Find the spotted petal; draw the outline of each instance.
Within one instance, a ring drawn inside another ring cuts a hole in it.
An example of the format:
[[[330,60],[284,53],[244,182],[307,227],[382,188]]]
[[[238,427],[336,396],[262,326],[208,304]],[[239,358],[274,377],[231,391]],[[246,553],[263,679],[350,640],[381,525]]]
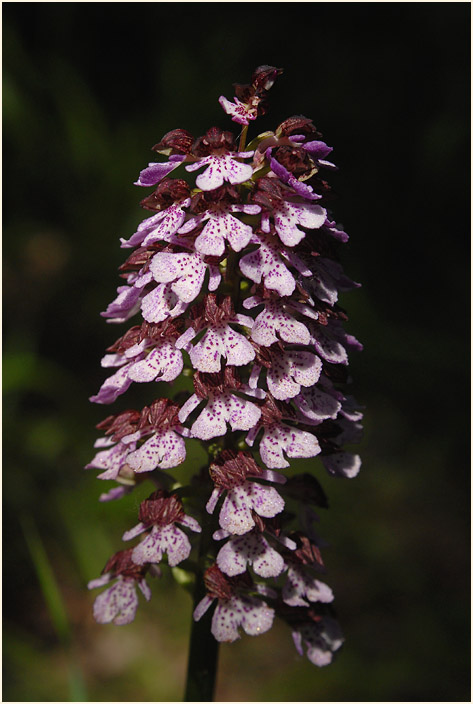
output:
[[[134,579],[124,579],[119,577],[113,585],[99,595],[95,600],[93,610],[95,620],[99,623],[104,624],[113,622],[117,625],[125,625],[133,621],[138,604],[138,598],[136,592]]]
[[[252,564],[255,573],[265,578],[278,576],[284,568],[284,561],[280,554],[270,546],[261,533],[250,532],[244,535],[230,538],[220,550],[217,556],[217,564],[224,573],[230,576],[244,573],[248,564]]]
[[[238,627],[241,626],[248,635],[259,635],[271,629],[274,617],[274,610],[268,607],[266,603],[254,597],[234,597],[228,600],[219,601],[212,618],[211,632],[218,642],[233,642],[239,638]]]
[[[129,454],[127,460],[128,465],[137,473],[151,471],[158,467],[165,469],[174,467],[180,464],[185,460],[186,454],[185,443],[182,437],[172,430],[156,433],[135,451]]]
[[[317,438],[309,432],[303,431],[297,428],[293,428],[285,424],[274,424],[264,430],[264,434],[260,444],[260,452],[261,458],[267,467],[272,468],[283,468],[291,466],[284,457],[285,453],[288,457],[297,458],[306,458],[315,456],[320,453],[320,447]]]
[[[148,536],[135,547],[132,554],[132,558],[135,563],[140,565],[147,563],[159,563],[162,559],[163,553],[167,553],[168,557],[168,565],[175,566],[188,557],[191,551],[191,545],[189,540],[185,533],[173,524],[161,526],[154,526]]]
[[[159,381],[169,382],[178,377],[183,368],[183,362],[182,353],[178,350],[169,342],[164,342],[149,353],[147,357],[143,360],[133,363],[128,370],[128,378],[132,381],[140,382]]]
[[[257,484],[246,480],[242,485],[229,490],[221,509],[219,519],[220,526],[231,534],[242,535],[252,529],[255,524],[252,514],[252,509],[261,517],[272,518],[284,509],[284,501],[274,488]]]

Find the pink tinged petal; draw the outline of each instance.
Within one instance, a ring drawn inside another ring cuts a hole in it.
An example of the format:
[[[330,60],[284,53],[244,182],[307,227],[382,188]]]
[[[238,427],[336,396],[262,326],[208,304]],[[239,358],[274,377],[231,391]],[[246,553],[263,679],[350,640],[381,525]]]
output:
[[[246,481],[244,484],[229,491],[221,509],[219,519],[220,527],[232,534],[243,535],[253,528],[255,524],[252,515],[252,509],[260,516],[270,518],[281,512],[284,507],[284,501],[274,488],[260,485],[253,482]]]
[[[248,382],[249,388],[254,389],[256,389],[262,368],[259,364],[254,364],[252,368]]]
[[[348,365],[348,355],[343,345],[320,328],[323,326],[311,326],[311,331],[312,333],[310,341],[314,346],[319,355],[327,361],[336,364]]]
[[[208,373],[221,371],[221,355],[225,353],[225,348],[221,332],[222,328],[209,327],[203,338],[194,346],[191,349],[189,353],[193,367],[199,371]]]
[[[187,213],[182,209],[190,204],[190,199],[187,199],[184,203],[171,205],[164,213],[164,216],[151,231],[148,232],[143,242],[143,246],[148,246],[157,241],[172,241],[173,237],[178,231],[185,219]]]
[[[242,486],[236,487],[228,492],[221,509],[219,517],[219,523],[222,528],[232,534],[243,535],[253,528],[255,524],[251,514],[252,502],[248,495],[246,488],[247,482]]]
[[[216,487],[215,486],[210,497],[206,505],[206,509],[209,514],[212,514],[215,509],[217,503],[222,491],[220,488]]]
[[[123,534],[122,539],[124,541],[132,540],[147,530],[147,526],[140,522],[135,526],[131,529],[127,531]]]
[[[218,266],[210,264],[208,265],[209,273],[209,280],[208,287],[209,291],[213,291],[217,290],[220,284],[222,278]]]
[[[242,626],[245,632],[249,635],[259,635],[269,630],[272,626],[274,615],[274,610],[268,607],[265,603],[258,599],[253,597],[233,597],[227,601],[220,600],[213,615],[211,631],[218,642],[233,642],[239,638],[238,627]]]
[[[219,227],[214,221],[210,221],[195,241],[195,247],[196,251],[203,255],[220,256],[224,254],[225,248],[225,243],[224,238]]]
[[[161,544],[163,551],[167,553],[168,557],[168,563],[172,568],[189,557],[191,550],[191,544],[186,534],[176,526],[173,524],[158,528],[157,533],[159,530]]]
[[[260,428],[259,426],[255,426],[254,428],[250,430],[246,437],[245,441],[248,446],[252,447],[254,443],[254,441],[259,432]]]
[[[132,559],[135,564],[140,565],[147,563],[158,563],[161,561],[165,547],[164,542],[161,536],[161,532],[162,528],[153,528],[152,532],[147,535],[133,550],[132,555]]]
[[[252,564],[255,573],[265,578],[278,576],[282,571],[284,567],[284,562],[282,557],[277,551],[270,547],[265,538],[260,533],[249,533],[240,537],[232,538],[222,547],[217,556],[217,563],[221,570],[229,576],[233,576],[245,572],[247,564]]]
[[[317,438],[310,433],[283,424],[275,425],[265,429],[263,438],[260,444],[260,452],[261,458],[267,467],[274,468],[284,468],[290,466],[284,457],[284,452],[288,457],[297,458],[306,458],[315,456],[320,453],[320,447]]]
[[[325,468],[329,474],[340,477],[353,478],[358,475],[361,465],[361,459],[359,455],[346,452],[339,452],[324,456],[321,458]]]
[[[104,447],[111,448],[111,446],[116,444],[114,440],[110,437],[104,437],[102,438],[98,438],[94,443],[94,448],[100,448]],[[86,468],[88,468],[93,465],[87,465]]]
[[[243,606],[243,612],[242,625],[245,632],[249,635],[259,635],[266,632],[272,627],[274,616],[274,610],[268,607],[266,603],[256,598],[250,597],[242,597],[240,600]]]
[[[199,621],[202,617],[207,611],[212,604],[215,598],[206,595],[199,603],[196,607],[193,613],[193,617],[194,621]]]
[[[145,539],[135,547],[132,554],[132,558],[135,563],[140,565],[147,563],[159,563],[164,553],[168,554],[168,565],[175,566],[187,558],[191,551],[191,545],[189,540],[185,533],[173,524],[162,526],[155,526]]]
[[[252,329],[251,336],[257,343],[268,347],[279,339],[277,333],[285,341],[289,343],[302,344],[308,344],[310,340],[310,334],[306,326],[287,314],[283,308],[274,303],[269,303],[257,317]]]
[[[161,283],[171,283],[171,289],[181,301],[188,303],[195,299],[201,289],[205,274],[206,266],[198,254],[173,253],[161,253],[156,254],[151,261],[150,266],[150,270],[155,280]]]
[[[227,395],[227,399],[226,403],[229,413],[228,420],[233,431],[238,430],[249,430],[255,426],[261,416],[261,408],[250,402],[233,395]]]
[[[303,656],[304,653],[302,645],[302,636],[300,632],[298,631],[293,631],[292,634],[293,640],[297,651],[300,656]]]
[[[239,544],[234,540],[231,539],[221,548],[217,556],[216,561],[221,571],[230,576],[234,576],[245,572],[248,559],[246,554],[245,545]]]
[[[331,603],[334,599],[334,595],[332,589],[326,584],[315,579],[308,581],[306,594],[309,601],[314,602]]]
[[[99,499],[100,502],[106,502],[122,498],[133,490],[133,486],[127,486],[118,486],[111,489],[107,492],[100,494]]]
[[[245,248],[249,243],[253,234],[252,227],[246,224],[229,214],[224,217],[225,236],[234,251],[238,252]]]
[[[225,435],[227,429],[226,422],[228,419],[228,413],[224,401],[224,396],[211,397],[208,404],[191,427],[192,436],[204,440],[208,440],[218,436]]]
[[[300,394],[295,400],[296,405],[302,414],[310,420],[317,423],[328,418],[335,419],[341,408],[341,403],[331,395],[324,392],[315,386],[311,388],[302,390]]]
[[[166,342],[150,352],[146,359],[140,361],[133,364],[129,370],[128,374],[128,378],[133,381],[140,382],[147,382],[152,380],[169,382],[175,379],[181,372],[183,368],[183,362],[182,353],[178,350],[170,343]]]
[[[259,476],[262,479],[276,483],[283,484],[287,483],[287,478],[283,475],[279,473],[272,470],[264,469]]]
[[[102,593],[96,598],[93,609],[94,617],[97,622],[103,624],[114,622],[117,625],[124,625],[133,621],[138,604],[138,600],[135,588],[135,581],[131,579],[123,579],[119,578],[116,583]]]
[[[140,590],[147,601],[150,601],[152,595],[151,590],[145,580],[144,578],[137,583]]]
[[[213,190],[221,186],[224,181],[228,181],[232,184],[239,184],[251,178],[253,170],[251,165],[236,161],[231,155],[216,156],[211,155],[200,160],[197,164],[193,164],[185,167],[188,171],[192,171],[207,163],[208,166],[206,170],[196,178],[196,185],[204,191]]]
[[[228,365],[238,366],[242,366],[247,364],[255,358],[255,353],[254,349],[246,337],[240,333],[235,332],[230,326],[226,326],[223,330],[222,334],[225,353]]]
[[[236,314],[235,317],[234,322],[235,322],[241,325],[250,329],[251,329],[254,323],[254,320],[249,316],[248,316],[241,314]]]
[[[284,509],[284,501],[275,488],[261,485],[254,482],[246,482],[249,486],[249,492],[253,500],[253,508],[258,515],[267,518],[272,518]]]
[[[239,101],[235,96],[235,103],[233,103],[223,96],[220,95],[219,102],[224,111],[231,116],[231,120],[244,125],[248,125],[250,120],[256,119],[256,110]]]
[[[118,367],[123,365],[128,361],[124,354],[107,354],[102,358],[101,362],[101,366],[105,368],[114,367]]]
[[[238,627],[242,625],[244,632],[251,636],[259,635],[269,630],[273,624],[274,610],[255,597],[233,597],[227,600],[219,602],[212,618],[212,633],[217,641],[231,643],[239,638]]]
[[[211,631],[215,638],[219,642],[233,642],[241,637],[238,632],[238,626],[240,625],[242,617],[242,609],[238,601],[235,597],[226,601],[219,601],[212,617]]]
[[[134,185],[142,186],[146,187],[155,185],[160,181],[168,174],[180,165],[180,162],[184,160],[185,156],[175,156],[172,161],[160,163],[153,162],[149,164],[147,168],[141,171],[138,180]]]
[[[93,580],[89,581],[87,586],[89,590],[90,589],[98,588],[104,586],[109,583],[112,578],[111,572],[107,572],[107,573]]]
[[[187,307],[177,296],[171,289],[169,284],[164,283],[159,285],[144,297],[141,303],[141,308],[144,319],[148,322],[161,322],[169,317],[176,317],[185,311]]]
[[[267,379],[268,389],[275,398],[279,400],[284,400],[292,398],[298,394],[300,390],[300,384],[296,383],[291,377],[291,369],[290,360],[287,359],[287,355],[275,355],[273,358],[273,364],[267,371]]]
[[[140,304],[141,289],[130,286],[122,286],[117,288],[118,296],[112,303],[111,302],[105,311],[100,314],[104,317],[110,318],[110,322],[115,322],[117,323],[124,322],[134,315],[139,310]]]
[[[121,246],[123,248],[130,248],[139,246],[147,235],[159,222],[164,216],[166,212],[162,211],[146,219],[138,226],[137,233],[136,231],[128,241],[123,238],[120,238]]]
[[[185,422],[189,416],[197,406],[201,403],[201,399],[195,394],[192,394],[189,398],[183,405],[180,410],[178,416],[181,423]]]
[[[181,519],[180,517],[179,521],[180,523],[188,528],[194,532],[201,533],[202,529],[197,520],[192,517],[188,515],[186,515]]]
[[[197,334],[197,332],[194,328],[190,327],[175,341],[175,347],[179,349],[186,349],[186,351],[189,351],[190,343],[194,338]]]
[[[260,239],[260,248],[246,255],[241,258],[239,264],[241,272],[248,278],[256,283],[260,283],[263,277],[265,286],[270,289],[276,290],[281,296],[288,296],[292,294],[295,288],[295,282],[294,278],[285,265],[279,255],[276,249],[263,239]]]
[[[186,456],[185,443],[182,437],[172,430],[169,430],[163,433],[157,433],[150,438],[137,450],[129,454],[127,460],[128,465],[137,473],[151,471],[158,467],[163,469],[175,467],[184,461]]]
[[[109,377],[102,385],[99,391],[96,395],[89,398],[90,401],[101,404],[107,404],[112,403],[122,394],[128,389],[132,382],[128,375],[131,365],[130,363],[119,369],[116,373]]]
[[[291,352],[286,355],[291,360],[293,379],[302,386],[309,387],[315,384],[319,380],[322,369],[322,363],[319,357],[308,352]]]
[[[290,606],[309,606],[309,602],[319,602],[328,603],[332,601],[334,597],[331,589],[325,584],[305,574],[303,568],[297,567],[290,567],[288,571],[288,578],[282,589],[282,597],[284,602]]]
[[[283,206],[274,211],[274,221],[276,230],[284,244],[288,246],[295,246],[305,237],[305,233],[296,226],[299,224],[310,229],[316,229],[322,227],[326,219],[326,210],[320,206],[311,203],[307,204],[285,203]]]
[[[115,479],[120,469],[125,462],[130,449],[126,444],[120,442],[108,449],[99,451],[88,465],[86,465],[86,469],[93,468],[107,470],[104,474],[99,476],[105,479]]]
[[[303,625],[298,628],[301,637],[298,643],[303,643],[307,649],[307,658],[314,664],[318,666],[324,666],[330,664],[333,658],[333,653],[340,648],[344,640],[339,627],[336,621],[329,617],[324,617],[320,623],[308,623]]]

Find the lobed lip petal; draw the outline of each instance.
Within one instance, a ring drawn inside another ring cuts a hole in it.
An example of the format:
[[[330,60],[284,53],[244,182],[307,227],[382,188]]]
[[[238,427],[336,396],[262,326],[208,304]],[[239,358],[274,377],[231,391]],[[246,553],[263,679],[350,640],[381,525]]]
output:
[[[95,600],[93,610],[95,620],[99,623],[104,624],[113,622],[117,625],[125,625],[133,621],[138,604],[138,599],[136,594],[135,583],[134,579],[126,579],[118,578],[117,582],[99,595]]]
[[[137,473],[152,471],[158,467],[165,469],[177,466],[185,460],[186,455],[185,442],[173,429],[168,431],[155,434],[136,450],[130,453],[127,457],[127,464]]]
[[[130,365],[127,372],[128,380],[140,383],[156,380],[161,381],[168,382],[172,381],[179,376],[183,368],[183,362],[182,353],[170,343],[164,342],[149,353],[146,358]]]

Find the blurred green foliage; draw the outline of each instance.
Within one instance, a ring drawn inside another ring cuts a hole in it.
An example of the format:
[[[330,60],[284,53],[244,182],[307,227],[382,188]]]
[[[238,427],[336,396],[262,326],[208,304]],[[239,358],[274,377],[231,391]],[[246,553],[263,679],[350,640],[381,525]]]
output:
[[[191,613],[191,599],[166,576],[153,586],[153,600],[140,609],[135,623],[125,628],[97,626],[91,616],[93,597],[85,587],[121,545],[121,533],[134,524],[142,490],[112,505],[96,502],[104,486],[82,468],[93,456],[94,427],[109,411],[87,403],[105,377],[98,363],[105,349],[122,333],[99,317],[120,283],[115,270],[124,258],[117,241],[130,235],[144,214],[137,205],[143,194],[132,183],[151,157],[150,147],[168,130],[181,126],[199,135],[213,124],[232,129],[216,102],[219,95],[232,96],[231,82],[246,82],[257,64],[284,66],[285,73],[272,90],[271,110],[256,127],[260,132],[299,112],[315,119],[342,170],[329,178],[339,196],[333,210],[352,237],[345,249],[345,270],[364,286],[344,299],[350,318],[349,329],[363,341],[366,350],[351,360],[355,394],[367,407],[362,474],[350,483],[322,477],[320,462],[296,462],[292,471],[309,468],[322,478],[331,506],[321,514],[320,532],[330,543],[324,554],[347,644],[334,666],[319,671],[297,655],[287,629],[279,623],[268,634],[221,647],[217,701],[461,701],[469,698],[468,470],[468,127],[469,5],[465,3],[215,3],[7,3],[3,5],[4,209],[4,308],[3,367],[4,401],[4,701],[61,701],[69,698],[68,654],[54,628],[19,519],[24,514],[34,521],[73,634],[75,658],[92,701],[179,701],[182,696]],[[176,471],[182,477],[198,459],[191,451],[187,466]],[[113,408],[131,406],[136,400],[130,395]]]

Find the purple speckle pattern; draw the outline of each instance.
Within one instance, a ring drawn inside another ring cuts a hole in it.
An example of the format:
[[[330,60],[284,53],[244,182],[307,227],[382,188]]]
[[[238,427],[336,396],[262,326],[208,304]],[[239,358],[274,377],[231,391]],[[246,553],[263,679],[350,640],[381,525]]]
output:
[[[169,431],[155,433],[152,437],[147,440],[136,450],[128,454],[126,462],[135,473],[148,472],[157,468],[166,469],[178,466],[185,460],[186,455],[186,451],[184,439],[174,430],[167,430]]]
[[[344,327],[347,316],[339,304],[340,294],[360,286],[344,274],[338,251],[349,236],[331,215],[330,185],[323,174],[336,168],[327,158],[332,151],[308,117],[295,113],[270,131],[248,137],[247,128],[268,109],[268,92],[282,68],[259,66],[248,84],[235,84],[233,103],[222,95],[218,103],[239,129],[239,135],[214,127],[198,138],[181,128],[169,131],[152,149],[162,156],[141,171],[136,186],[153,188],[140,203],[149,212],[130,237],[119,240],[128,257],[120,269],[121,282],[112,301],[101,314],[112,325],[134,321],[102,358],[101,365],[110,372],[91,401],[105,406],[121,399],[126,410],[107,417],[97,427],[101,434],[88,468],[98,470],[98,478],[115,484],[98,498],[102,503],[119,499],[129,512],[136,504],[127,495],[143,484],[151,485],[151,495],[140,504],[138,523],[123,534],[123,540],[136,542],[109,559],[101,576],[89,583],[89,588],[103,587],[93,606],[96,621],[122,625],[133,621],[141,592],[147,601],[152,594],[144,577],[180,565],[175,578],[198,563],[193,551],[200,525],[209,524],[203,577],[206,594],[193,611],[196,621],[212,606],[211,632],[219,642],[235,642],[242,633],[257,635],[269,631],[276,615],[289,624],[297,651],[318,667],[328,665],[344,641],[330,605],[334,597],[330,587],[316,578],[323,564],[314,523],[318,520],[313,508],[327,503],[318,481],[320,473],[331,478],[354,478],[360,470],[361,458],[344,447],[360,441],[362,413],[357,401],[346,393],[349,356],[363,347]],[[206,466],[193,468],[188,449],[199,442],[209,454]],[[125,398],[152,390],[153,397],[142,409],[130,409]],[[320,457],[299,474],[273,471],[290,469],[291,460]],[[183,485],[189,469],[196,469],[187,487]]]
[[[248,635],[259,635],[266,632],[271,628],[274,617],[274,610],[264,602],[254,597],[235,597],[225,601],[220,600],[213,614],[211,631],[218,642],[233,642],[241,637],[237,629],[241,626]]]
[[[313,577],[305,570],[303,566],[293,565],[288,568],[287,579],[282,590],[282,597],[284,602],[291,606],[310,606],[309,602],[316,602],[329,603],[333,601],[334,597],[333,593],[329,586]]]
[[[255,351],[245,335],[235,331],[227,324],[213,326],[209,326],[204,336],[194,345],[189,347],[189,354],[194,369],[203,372],[209,373],[221,371],[222,357],[226,358],[226,365],[243,366],[254,360]]]
[[[233,431],[238,430],[249,430],[256,425],[261,415],[260,409],[255,404],[230,393],[226,392],[222,394],[211,395],[208,404],[193,424],[191,428],[191,432],[193,437],[203,440],[209,440],[226,434],[226,424],[229,423]]]
[[[233,155],[212,155],[205,157],[195,163],[185,166],[186,170],[190,172],[198,169],[205,165],[207,167],[204,172],[197,176],[196,181],[196,186],[204,191],[208,191],[216,189],[223,185],[225,181],[233,185],[242,183],[252,178],[253,168],[251,164],[247,164],[237,160],[242,154],[237,153]],[[252,152],[244,154],[252,155]]]
[[[240,536],[230,538],[218,553],[216,561],[222,572],[230,576],[234,576],[245,572],[248,565],[252,565],[255,573],[263,578],[276,577],[284,570],[284,561],[279,552],[270,546],[268,542],[261,533],[252,531]]]
[[[281,250],[276,241],[262,235],[253,238],[259,245],[258,249],[244,256],[240,260],[240,269],[244,276],[258,284],[263,280],[266,288],[274,290],[281,296],[289,296],[294,292],[296,284],[294,277],[281,256]]]
[[[116,625],[125,625],[130,623],[134,620],[138,604],[138,598],[136,592],[135,580],[123,578],[120,575],[115,583],[95,598],[93,610],[94,617],[97,622],[101,624],[107,624],[112,622]]]
[[[275,424],[265,427],[263,437],[260,444],[260,452],[261,458],[266,466],[272,469],[285,468],[290,466],[289,462],[285,459],[284,454],[291,458],[306,458],[313,457],[320,453],[321,449],[316,436],[306,431],[283,424]]]
[[[243,535],[252,529],[256,525],[252,513],[253,511],[261,517],[272,518],[282,511],[284,507],[284,500],[273,487],[261,485],[252,481],[246,481],[242,484],[228,491],[222,506],[219,517],[220,526],[229,533],[237,535]]]
[[[168,558],[168,565],[175,566],[187,558],[191,551],[191,544],[186,534],[175,525],[166,525],[164,526],[154,526],[149,534],[134,549],[132,553],[132,558],[135,563],[141,565],[148,563],[160,563],[165,552]]]

